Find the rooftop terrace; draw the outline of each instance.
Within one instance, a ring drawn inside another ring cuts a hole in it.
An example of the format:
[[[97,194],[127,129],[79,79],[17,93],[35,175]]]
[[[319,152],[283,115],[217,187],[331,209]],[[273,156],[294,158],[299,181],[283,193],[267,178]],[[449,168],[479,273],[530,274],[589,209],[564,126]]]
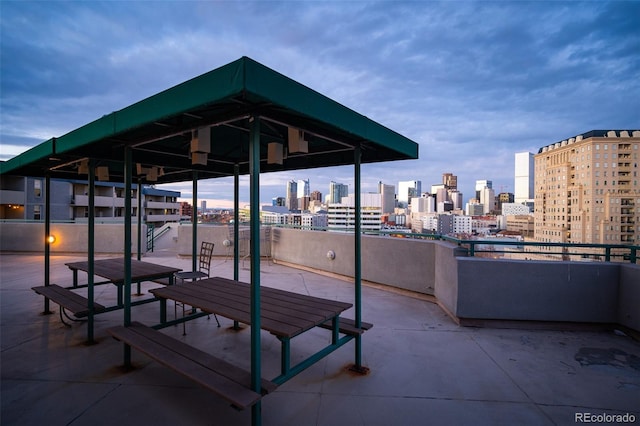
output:
[[[375,324],[363,337],[363,363],[371,369],[367,376],[354,376],[345,369],[353,360],[353,341],[266,396],[262,402],[263,425],[347,425],[486,424],[553,425],[575,424],[576,416],[630,414],[640,424],[640,343],[619,332],[534,330],[460,327],[427,296],[378,286],[363,287],[363,320]],[[43,282],[43,259],[41,255],[0,254],[1,418],[2,425],[119,425],[137,424],[248,425],[251,420],[250,410],[236,411],[218,397],[133,350],[134,371],[122,371],[122,344],[112,339],[105,331],[110,326],[122,324],[122,312],[118,311],[96,316],[96,345],[85,345],[86,326],[78,323],[69,328],[61,324],[58,314],[42,316],[43,298],[29,289]],[[231,331],[232,322],[221,317],[222,327],[204,317],[187,323],[187,335],[182,337],[182,326],[166,328],[162,332],[245,367],[249,368],[249,330]],[[354,300],[352,284],[334,277],[263,261],[261,285],[350,302]],[[279,371],[279,342],[266,332],[262,337],[263,377],[275,377]],[[331,339],[327,330],[316,329],[294,338],[292,345],[292,358],[301,360],[322,339]],[[87,258],[85,256],[52,256],[51,283],[69,284],[72,274],[63,263]],[[150,324],[158,322],[158,303],[134,306],[132,319]],[[146,256],[144,260],[189,269],[192,260],[158,253]],[[220,257],[215,259],[214,275],[232,278],[233,263]],[[115,299],[114,287],[109,285],[96,287],[97,302],[111,304]],[[249,270],[241,269],[240,280],[249,281]],[[145,298],[153,284],[145,283],[143,287]]]

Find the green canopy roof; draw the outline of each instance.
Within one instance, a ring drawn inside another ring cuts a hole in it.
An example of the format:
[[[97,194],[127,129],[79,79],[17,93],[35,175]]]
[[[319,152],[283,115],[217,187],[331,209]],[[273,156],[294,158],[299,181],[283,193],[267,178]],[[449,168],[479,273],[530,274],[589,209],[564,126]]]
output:
[[[199,179],[234,175],[234,165],[239,164],[241,174],[249,174],[249,121],[253,115],[261,119],[261,172],[266,172],[353,164],[353,148],[359,144],[362,149],[362,163],[418,158],[418,144],[311,89],[244,56],[233,62],[159,93],[116,112],[110,113],[67,134],[47,141],[0,165],[0,174],[42,176],[49,170],[52,177],[78,178],[80,160],[91,158],[98,159],[98,166],[108,166],[110,181],[123,181],[124,147],[133,147],[133,161],[146,169],[155,166],[163,169],[155,182],[160,183],[191,180],[193,170],[198,170]],[[206,157],[206,164],[191,164],[191,143],[195,130],[210,128],[210,152]],[[308,144],[307,152],[287,152],[289,127],[304,132],[304,139]],[[280,143],[285,155],[281,164],[267,162],[268,143]]]

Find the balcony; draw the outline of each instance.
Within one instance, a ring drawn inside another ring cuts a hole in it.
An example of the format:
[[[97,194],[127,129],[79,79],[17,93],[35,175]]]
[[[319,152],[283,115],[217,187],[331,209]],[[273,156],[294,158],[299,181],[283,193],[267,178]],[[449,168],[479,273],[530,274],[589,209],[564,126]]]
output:
[[[595,262],[554,262],[516,261],[461,257],[463,250],[447,242],[363,236],[363,319],[375,325],[362,338],[364,364],[372,370],[367,376],[354,376],[344,368],[353,362],[353,344],[346,345],[263,399],[263,425],[422,424],[426,418],[434,424],[574,424],[576,412],[632,413],[640,419],[637,403],[639,343],[621,332],[612,333],[612,322],[629,333],[640,328],[637,307],[640,266]],[[94,424],[97,417],[105,424],[209,424],[212,418],[224,425],[250,425],[250,412],[234,410],[213,395],[134,350],[132,372],[121,371],[122,345],[108,336],[105,329],[122,323],[121,311],[97,316],[96,345],[84,345],[86,326],[62,327],[57,315],[40,315],[43,300],[28,290],[42,271],[42,255],[36,254],[2,254],[1,313],[3,353],[2,408],[3,423],[27,425],[47,423]],[[352,302],[353,236],[322,232],[274,229],[260,241],[272,243],[271,257],[262,260],[262,285]],[[204,317],[188,323],[185,337],[180,326],[162,331],[206,351],[249,368],[248,329],[232,333],[230,321],[221,317],[222,327]],[[229,248],[221,242],[228,237],[227,227],[199,226],[199,238],[216,242],[214,275],[233,277],[233,262],[228,261]],[[191,267],[189,234],[191,225],[179,225],[177,253],[148,253],[143,260],[186,269]],[[265,332],[262,336],[263,377],[275,376],[279,373],[278,341]],[[86,259],[86,255],[55,255],[52,259],[51,282],[70,283],[71,273],[63,263]],[[293,339],[293,357],[301,359],[318,338],[330,338],[325,330],[314,330]],[[133,307],[133,320],[156,324],[159,306],[152,303]],[[97,301],[107,305],[115,300],[115,289],[102,286]],[[242,267],[239,279],[249,281],[250,271]],[[155,285],[143,282],[143,294]],[[330,248],[336,254],[332,260],[325,255]]]
[[[113,196],[95,196],[94,199],[95,207],[114,207],[115,205]],[[73,205],[80,207],[88,207],[88,203],[89,199],[88,195],[74,195],[72,202]]]
[[[169,214],[168,215],[162,214],[148,214],[144,216],[144,220],[146,223],[169,222],[180,222],[180,214]]]
[[[150,201],[146,201],[143,206],[149,209],[162,209],[177,210],[180,208],[180,204],[175,202],[170,202]]]
[[[7,204],[18,205],[24,205],[26,198],[24,191],[6,190],[0,190],[0,199],[2,202],[2,204],[9,205]]]

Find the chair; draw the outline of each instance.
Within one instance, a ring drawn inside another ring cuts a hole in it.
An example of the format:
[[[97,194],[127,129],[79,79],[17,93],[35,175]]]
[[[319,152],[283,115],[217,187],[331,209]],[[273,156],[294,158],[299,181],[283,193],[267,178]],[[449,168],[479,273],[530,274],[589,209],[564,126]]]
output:
[[[174,279],[179,280],[183,283],[186,280],[190,280],[193,282],[205,278],[209,278],[210,274],[211,263],[214,247],[214,243],[206,242],[202,241],[200,251],[198,258],[198,270],[192,271],[183,271],[174,273]],[[183,317],[185,314],[185,307],[183,303],[177,302],[175,304],[175,314],[177,317],[177,305],[181,304],[183,309]],[[183,321],[183,335],[186,335],[186,325]],[[219,321],[216,315],[214,314],[218,327],[220,327]]]

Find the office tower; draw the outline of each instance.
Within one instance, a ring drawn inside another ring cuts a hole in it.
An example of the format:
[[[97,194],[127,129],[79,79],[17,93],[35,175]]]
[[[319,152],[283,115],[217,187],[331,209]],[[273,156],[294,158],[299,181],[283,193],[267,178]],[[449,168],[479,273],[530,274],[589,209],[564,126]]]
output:
[[[483,214],[488,214],[494,211],[496,207],[495,194],[494,190],[490,187],[486,186],[479,191],[479,200],[483,207]]]
[[[435,197],[435,202],[436,206],[440,203],[445,203],[443,202],[449,201],[448,195],[448,191],[445,184],[435,184],[431,186],[431,191],[430,191],[433,197]]]
[[[204,212],[207,210],[207,204],[206,200],[202,200],[201,203],[201,211]]]
[[[524,203],[534,198],[534,153],[526,152],[515,153],[514,196],[514,203]]]
[[[354,230],[355,224],[355,197],[353,193],[342,199],[341,203],[329,204],[327,218],[329,231],[337,231],[341,232]],[[378,231],[381,229],[382,221],[381,194],[361,194],[361,228],[363,232],[372,231]]]
[[[463,194],[460,192],[456,190],[451,190],[453,191],[449,191],[449,199],[453,204],[453,208],[454,210],[458,209],[462,210],[464,206],[463,205]]]
[[[398,189],[398,203],[399,207],[407,207],[411,199],[415,197],[420,197],[422,191],[421,188],[421,181],[417,180],[412,181],[405,181],[399,182]]]
[[[514,203],[514,194],[505,192],[502,192],[498,194],[497,199],[497,204],[496,208],[498,211],[502,211],[502,205],[508,203]]]
[[[534,158],[535,184],[535,205],[534,209],[535,239],[540,242],[594,243],[607,244],[640,244],[640,168],[640,131],[604,131],[594,130],[541,148]]]
[[[297,202],[297,181],[291,180],[287,182],[286,199],[285,206],[289,211],[297,210],[298,207]]]
[[[457,190],[457,176],[456,176],[451,173],[444,173],[442,176],[442,182],[445,186],[447,190]]]
[[[480,195],[483,189],[486,188],[492,188],[492,181],[488,180],[478,180],[477,179],[475,187],[476,195],[475,199],[480,200]]]
[[[382,184],[381,180],[378,184],[378,193],[381,194],[382,199],[381,203],[382,210],[382,214],[387,214],[394,213],[395,209],[396,200],[395,189],[395,185]]]
[[[343,197],[348,196],[348,186],[343,184],[332,181],[330,183],[329,190],[328,203],[340,203]]]
[[[302,179],[297,181],[297,198],[311,197],[310,196],[310,184],[309,179],[304,180]]]
[[[316,190],[314,190],[310,195],[310,200],[313,201],[322,201],[322,193]]]

